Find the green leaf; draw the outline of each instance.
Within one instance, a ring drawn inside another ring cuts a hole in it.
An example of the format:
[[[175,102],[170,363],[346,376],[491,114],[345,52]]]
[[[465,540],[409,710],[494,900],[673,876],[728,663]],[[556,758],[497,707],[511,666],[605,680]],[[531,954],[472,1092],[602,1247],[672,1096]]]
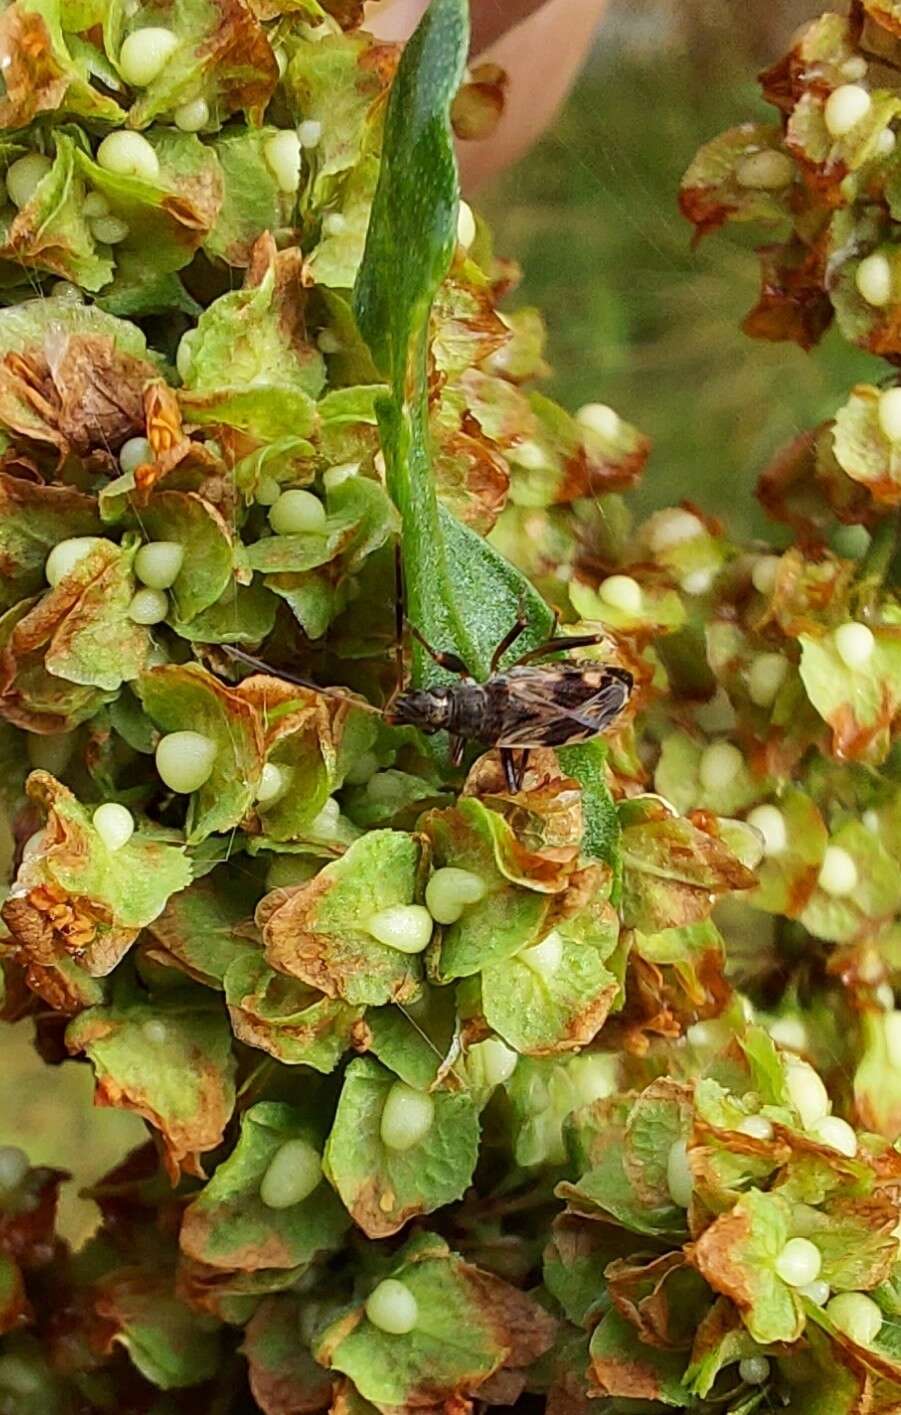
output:
[[[0,472],[0,562],[4,568],[0,587],[0,607],[6,608],[24,598],[41,591],[45,587],[44,566],[47,556],[57,542],[66,538],[101,534],[101,526],[94,498],[67,486],[34,482]]]
[[[92,292],[101,289],[112,277],[114,266],[110,256],[101,252],[84,215],[85,184],[76,169],[74,141],[58,128],[55,135],[56,153],[51,170],[43,177],[30,200],[12,217],[0,218],[0,257],[32,269],[47,271],[71,281]]]
[[[318,244],[311,253],[308,264],[309,273],[317,285],[349,290],[354,284],[363,256],[373,197],[379,172],[379,163],[375,157],[367,157],[351,172],[344,186],[340,207],[335,209],[345,224],[337,231],[325,230]],[[333,118],[325,132],[335,131]]]
[[[100,1280],[95,1298],[97,1316],[113,1325],[112,1341],[123,1346],[136,1367],[147,1380],[162,1390],[178,1389],[199,1385],[212,1379],[220,1367],[222,1356],[218,1326],[205,1315],[193,1310],[172,1293],[172,1273],[132,1267],[120,1270]]]
[[[222,422],[269,440],[282,436],[307,436],[315,423],[315,400],[325,379],[322,355],[306,338],[300,270],[301,256],[296,246],[278,253],[273,244],[264,250],[265,266],[251,271],[254,283],[220,296],[200,315],[179,400],[189,420],[199,423]]]
[[[775,1262],[792,1233],[791,1207],[778,1195],[753,1190],[740,1198],[733,1209],[716,1220],[703,1234],[695,1246],[693,1260],[714,1290],[730,1298],[737,1306],[752,1337],[763,1345],[780,1341],[793,1342],[799,1337],[803,1328],[803,1314],[799,1296],[775,1272]]]
[[[286,1400],[309,1412],[327,1409],[332,1397],[331,1380],[327,1372],[315,1362],[307,1346],[299,1337],[303,1333],[304,1306],[294,1294],[285,1294],[267,1298],[257,1308],[245,1329],[242,1351],[247,1360],[251,1391],[260,1410],[283,1411],[287,1415]]]
[[[128,127],[142,128],[186,102],[203,96],[219,122],[238,110],[259,121],[278,81],[278,68],[268,38],[249,7],[231,5],[224,0],[178,0],[164,11],[166,21],[181,42],[152,82],[140,90],[128,114]],[[111,0],[104,16],[104,47],[115,63],[127,33],[158,22],[159,10],[153,3],[130,6],[126,0]]]
[[[417,993],[422,966],[418,958],[381,943],[366,930],[368,917],[390,906],[413,903],[419,890],[423,863],[420,841],[402,831],[371,831],[353,843],[341,858],[325,866],[309,883],[289,891],[277,890],[266,897],[259,910],[267,959],[274,967],[303,981],[326,995],[356,1005],[381,1005],[393,1000],[407,1001]]]
[[[203,242],[205,251],[232,266],[245,267],[249,264],[253,246],[264,232],[277,230],[283,225],[286,201],[264,156],[265,145],[277,131],[274,127],[248,128],[227,128],[215,137],[210,146],[218,159],[223,183],[222,201],[214,226]]]
[[[246,880],[243,871],[234,874],[225,866],[212,871],[172,896],[161,914],[146,926],[145,949],[150,958],[166,967],[176,967],[198,982],[217,989],[223,989],[225,976],[231,964],[257,948],[252,940],[240,931],[239,925],[246,923],[256,896],[252,880]]]
[[[483,967],[481,974],[481,1002],[486,1022],[518,1052],[540,1055],[587,1046],[600,1030],[620,989],[617,979],[605,964],[616,947],[620,928],[615,911],[603,898],[596,898],[573,918],[559,924],[554,932],[563,942],[559,964],[549,974],[531,962],[528,948],[499,964]]]
[[[224,989],[234,1032],[238,1040],[265,1051],[285,1065],[306,1065],[324,1073],[332,1072],[354,1039],[364,1009],[326,996],[299,980],[272,969],[255,950],[237,957],[229,966],[224,978]]]
[[[551,1346],[556,1324],[531,1297],[490,1274],[473,1267],[454,1254],[440,1238],[425,1233],[410,1241],[397,1257],[390,1275],[407,1286],[417,1303],[417,1326],[404,1337],[383,1333],[365,1317],[363,1306],[354,1307],[319,1335],[313,1352],[323,1365],[349,1375],[360,1394],[382,1408],[446,1402],[461,1394],[472,1395],[501,1366],[522,1370]]]
[[[51,962],[55,953],[62,959],[72,949],[93,976],[105,976],[114,968],[142,929],[161,914],[169,897],[189,885],[192,871],[183,849],[135,834],[120,849],[110,852],[94,827],[89,813],[68,789],[45,772],[33,772],[28,783],[28,797],[46,812],[46,822],[37,849],[21,864],[16,883],[3,909],[6,922],[27,953],[34,948],[34,961]],[[42,886],[54,902],[66,905],[58,926],[40,898]]]
[[[301,1202],[279,1209],[268,1207],[260,1197],[260,1185],[272,1160],[286,1142],[299,1139],[320,1150],[323,1138],[304,1112],[284,1103],[262,1102],[244,1112],[239,1140],[229,1157],[219,1164],[212,1178],[186,1209],[180,1232],[180,1247],[190,1258],[216,1268],[253,1272],[268,1269],[299,1268],[338,1248],[349,1222],[343,1208],[325,1179]]]
[[[746,897],[751,905],[771,913],[795,917],[803,910],[815,889],[828,839],[826,826],[814,801],[798,789],[789,787],[779,799],[778,806],[786,826],[786,847],[776,855],[767,855],[757,868],[758,887]]]
[[[381,1140],[380,1127],[383,1108],[397,1077],[373,1059],[359,1058],[348,1065],[325,1155],[326,1171],[355,1222],[372,1238],[389,1236],[419,1214],[430,1213],[461,1197],[471,1180],[478,1155],[479,1125],[477,1109],[468,1093],[433,1090],[434,1117],[430,1128],[420,1141],[406,1150],[389,1149]]]
[[[693,1405],[692,1396],[684,1382],[685,1354],[660,1349],[642,1342],[636,1329],[617,1311],[610,1310],[603,1318],[593,1333],[589,1349],[592,1374],[600,1393],[625,1398],[630,1401],[656,1401],[667,1407],[684,1408]]]
[[[459,920],[442,929],[437,969],[441,981],[467,977],[492,964],[500,964],[547,934],[551,926],[553,901],[548,895],[512,884],[501,868],[498,857],[507,843],[514,840],[512,829],[504,819],[474,798],[462,797],[456,807],[426,813],[419,825],[431,841],[436,869],[448,866],[465,869],[479,876],[487,888],[481,900],[465,908]]]
[[[874,648],[869,660],[862,668],[850,669],[841,658],[831,635],[819,637],[801,635],[801,677],[811,703],[832,729],[834,755],[840,760],[861,760],[879,764],[889,751],[891,728],[901,708],[901,626],[881,625],[874,628]]]
[[[861,936],[879,920],[893,916],[901,906],[901,875],[897,863],[883,842],[860,822],[849,819],[830,839],[829,844],[844,851],[851,857],[858,872],[858,882],[852,894],[837,898],[820,888],[815,889],[801,915],[801,922],[813,935],[829,941],[848,942]]]
[[[776,191],[741,184],[736,175],[748,158],[759,153],[782,153],[782,131],[780,127],[756,123],[744,123],[721,134],[701,147],[682,179],[680,201],[682,212],[696,225],[699,235],[708,234],[726,221],[772,221],[790,218],[792,182]]]
[[[650,934],[670,927],[702,921],[709,913],[713,896],[750,888],[755,882],[753,874],[739,861],[717,836],[705,833],[687,819],[678,816],[658,797],[647,796],[630,799],[619,806],[623,871],[623,915],[626,925]]]
[[[95,1103],[134,1111],[161,1132],[165,1165],[174,1185],[182,1170],[203,1177],[200,1155],[219,1146],[235,1102],[234,1071],[230,1030],[219,1000],[197,989],[168,992],[155,1001],[139,1001],[89,1008],[68,1025],[65,1044],[71,1053],[86,1052],[94,1066],[96,1079]]]
[[[392,1005],[366,1011],[366,1020],[369,1048],[382,1063],[408,1084],[419,1090],[429,1090],[458,1047],[456,1002],[453,989],[425,987],[421,997],[406,1008]]]
[[[128,235],[114,247],[116,269],[124,271],[124,280],[139,279],[142,267],[150,266],[157,279],[187,265],[216,220],[222,198],[222,180],[215,154],[194,135],[164,128],[152,131],[147,137],[156,153],[160,168],[159,177],[153,181],[108,171],[81,149],[75,150],[76,167],[90,190],[98,192],[106,199],[111,213],[128,226]]]
[[[256,578],[247,586],[230,579],[223,593],[214,603],[189,620],[174,620],[171,626],[181,637],[193,643],[233,644],[258,645],[273,631],[278,608],[277,598]]]
[[[376,148],[384,107],[384,95],[394,69],[394,49],[380,44],[369,34],[361,32],[350,35],[325,34],[314,43],[297,43],[282,80],[297,120],[312,120],[322,124],[309,200],[317,216],[338,190],[337,179],[352,172],[366,155]]]
[[[148,540],[174,541],[184,546],[184,562],[171,590],[176,616],[179,620],[189,622],[218,602],[231,584],[233,571],[233,548],[229,530],[220,512],[201,496],[191,492],[159,490],[153,493],[145,505],[140,507],[140,524]]]
[[[262,731],[252,706],[236,691],[225,686],[212,674],[195,664],[179,665],[172,664],[146,672],[137,683],[137,691],[149,716],[164,733],[187,730],[205,733],[218,747],[210,779],[191,797],[187,835],[188,844],[197,844],[212,833],[236,827],[253,804],[263,765]]]
[[[4,94],[0,109],[0,128],[23,128],[39,114],[58,111],[118,125],[124,118],[123,111],[114,100],[97,92],[84,78],[73,60],[62,29],[76,28],[69,23],[71,7],[56,0],[21,0],[6,8],[0,21],[0,45],[7,61],[4,72]]]
[[[550,612],[517,570],[437,503],[431,459],[428,423],[428,345],[430,308],[454,252],[458,196],[456,167],[449,118],[449,106],[462,77],[468,42],[467,9],[461,0],[433,0],[402,58],[389,101],[382,165],[354,299],[357,322],[380,370],[390,380],[393,395],[378,406],[389,493],[403,516],[402,546],[408,616],[435,649],[455,650],[476,676],[487,677],[494,647],[522,613],[529,627],[517,645],[520,652],[546,639],[551,625]],[[416,643],[413,652],[413,680],[417,685],[444,681],[447,677]]]
[[[607,752],[605,744],[598,738],[592,741],[563,748],[558,751],[558,759],[564,772],[578,781],[582,792],[583,830],[582,850],[586,856],[604,861],[616,870],[619,862],[618,846],[620,835],[619,819],[609,788],[604,768]]]
[[[48,673],[71,682],[112,692],[139,676],[149,656],[150,638],[147,629],[131,620],[128,610],[136,588],[132,567],[138,544],[132,539],[119,546],[105,540],[99,542],[17,627],[13,635],[13,651],[35,649],[44,644],[44,664]]]

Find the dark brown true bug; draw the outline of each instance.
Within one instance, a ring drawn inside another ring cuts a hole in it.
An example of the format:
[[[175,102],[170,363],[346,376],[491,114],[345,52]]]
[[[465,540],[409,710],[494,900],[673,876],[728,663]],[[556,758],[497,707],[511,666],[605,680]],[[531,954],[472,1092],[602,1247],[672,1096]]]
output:
[[[633,689],[633,676],[622,667],[596,662],[557,661],[541,664],[538,660],[604,641],[602,635],[552,637],[501,671],[499,663],[527,626],[519,619],[494,651],[488,678],[480,683],[470,677],[466,665],[454,654],[434,651],[414,628],[413,633],[439,665],[461,676],[458,682],[439,687],[401,691],[381,714],[393,725],[410,725],[428,734],[449,732],[453,764],[460,764],[467,740],[499,749],[507,787],[513,792],[521,788],[531,748],[560,747],[590,740],[610,727],[628,703]],[[340,690],[318,688],[315,684],[267,664],[231,646],[226,652],[256,669],[331,695]]]
[[[594,662],[557,661],[541,664],[538,660],[581,647],[602,643],[604,635],[552,637],[501,671],[500,661],[527,626],[519,619],[494,651],[488,678],[479,684],[470,678],[465,664],[455,655],[433,651],[414,628],[415,635],[439,665],[460,675],[460,681],[444,687],[402,691],[385,711],[386,720],[397,725],[412,725],[429,734],[444,730],[450,734],[452,760],[459,765],[467,740],[498,748],[508,789],[520,789],[531,748],[558,747],[587,741],[605,731],[623,711],[633,691],[633,676],[618,666]]]

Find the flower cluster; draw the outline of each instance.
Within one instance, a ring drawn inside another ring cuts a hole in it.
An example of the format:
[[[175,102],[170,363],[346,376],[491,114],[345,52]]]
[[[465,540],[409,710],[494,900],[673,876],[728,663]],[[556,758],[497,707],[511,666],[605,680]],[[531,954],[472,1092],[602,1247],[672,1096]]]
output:
[[[633,525],[624,498],[646,463],[647,440],[602,403],[570,415],[534,389],[545,370],[540,315],[501,305],[517,278],[457,192],[451,133],[485,136],[503,101],[503,75],[466,67],[466,4],[436,0],[404,54],[367,36],[357,0],[179,0],[173,5],[15,0],[1,14],[0,361],[0,858],[3,868],[2,1017],[32,1018],[41,1055],[91,1064],[98,1101],[146,1120],[149,1141],[91,1187],[101,1227],[77,1254],[53,1233],[58,1174],[0,1149],[0,1413],[254,1410],[270,1415],[450,1410],[544,1399],[557,1415],[588,1407],[887,1412],[901,1400],[899,1221],[901,1217],[901,1013],[894,1011],[901,896],[896,730],[901,704],[901,615],[893,598],[895,391],[861,387],[832,424],[795,444],[762,479],[765,506],[797,536],[791,549],[740,546],[690,502]],[[765,83],[787,118],[773,129],[743,128],[705,148],[687,177],[683,204],[702,230],[730,216],[794,221],[755,326],[810,343],[835,309],[869,347],[891,353],[892,58],[898,47],[885,6],[818,23]],[[487,678],[496,647],[519,618],[524,631],[500,668],[547,641],[556,615],[586,673],[611,660],[634,678],[632,705],[602,739],[536,748],[513,786],[498,753],[471,744],[459,766],[445,741],[385,716],[401,670],[424,691],[451,681],[421,639]],[[397,631],[399,555],[405,613],[418,636],[406,656]]]

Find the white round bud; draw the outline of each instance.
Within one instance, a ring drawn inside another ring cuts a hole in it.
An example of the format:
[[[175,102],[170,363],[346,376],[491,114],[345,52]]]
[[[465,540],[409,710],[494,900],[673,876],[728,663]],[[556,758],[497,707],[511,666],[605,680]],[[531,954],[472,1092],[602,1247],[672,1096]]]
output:
[[[836,139],[846,136],[866,117],[872,107],[872,100],[868,91],[856,84],[844,84],[832,92],[826,102],[824,110],[824,121],[829,134]]]
[[[305,1139],[295,1138],[286,1141],[276,1150],[263,1176],[259,1192],[261,1201],[270,1209],[280,1210],[289,1208],[301,1203],[313,1193],[322,1180],[322,1162],[320,1153]]]
[[[398,1280],[389,1278],[380,1282],[367,1299],[365,1309],[368,1320],[379,1330],[387,1334],[401,1336],[413,1331],[418,1319],[418,1306],[415,1296],[405,1284]]]
[[[691,1202],[694,1188],[694,1178],[689,1159],[686,1140],[678,1139],[671,1145],[667,1156],[666,1177],[668,1190],[673,1203],[679,1208],[688,1208]]]
[[[742,1381],[749,1385],[762,1385],[768,1380],[770,1372],[770,1361],[764,1356],[757,1355],[741,1359],[738,1368],[739,1376]]]
[[[209,122],[210,116],[209,106],[205,98],[199,97],[182,104],[176,108],[173,116],[175,124],[180,130],[189,133],[196,133],[205,128]]]
[[[652,552],[656,554],[660,554],[680,544],[691,541],[704,533],[704,524],[697,515],[680,507],[667,507],[653,514],[644,527],[644,536]]]
[[[476,239],[477,229],[475,218],[472,209],[466,201],[461,200],[459,204],[456,233],[458,245],[465,251],[469,250]]]
[[[775,805],[763,804],[750,811],[746,818],[747,823],[759,832],[763,838],[765,857],[776,857],[784,852],[788,843],[788,834],[785,819],[782,813]]]
[[[326,510],[321,500],[313,494],[303,489],[290,489],[280,493],[278,498],[269,510],[268,519],[274,532],[281,535],[304,534],[319,534],[324,530],[326,523]]]
[[[880,251],[876,251],[861,260],[855,272],[855,284],[859,294],[870,305],[877,308],[884,307],[891,302],[893,290],[892,271],[891,265],[886,255]]]
[[[633,577],[621,574],[615,574],[603,579],[598,588],[599,596],[604,603],[628,615],[638,615],[642,609],[643,599],[641,586]]]
[[[868,1346],[876,1339],[883,1325],[883,1314],[879,1306],[872,1299],[861,1292],[848,1291],[839,1293],[830,1299],[826,1306],[825,1311],[837,1328],[858,1345]]]
[[[506,1082],[513,1075],[519,1060],[517,1052],[509,1047],[499,1037],[491,1037],[474,1045],[470,1050],[469,1055],[476,1054],[486,1085],[493,1087]]]
[[[814,1068],[802,1059],[792,1056],[786,1058],[785,1073],[786,1087],[792,1104],[798,1113],[802,1126],[806,1130],[811,1130],[823,1117],[827,1116],[831,1108],[831,1103],[823,1081]]]
[[[301,122],[297,128],[298,139],[302,148],[307,149],[315,148],[321,141],[323,129],[322,123],[317,120],[309,119]]]
[[[288,773],[276,764],[268,761],[263,767],[260,780],[256,794],[256,800],[258,804],[265,807],[278,799],[283,793],[288,785],[289,779]]]
[[[774,1132],[772,1123],[764,1116],[755,1114],[747,1117],[740,1122],[737,1127],[738,1132],[749,1137],[762,1141],[770,1141],[773,1137]]]
[[[807,1286],[818,1278],[822,1263],[822,1256],[818,1247],[808,1239],[801,1237],[794,1237],[787,1241],[775,1261],[775,1271],[782,1281],[794,1288]]]
[[[274,134],[265,142],[263,150],[265,160],[281,192],[288,194],[294,194],[299,187],[301,166],[301,147],[298,135],[293,129],[285,129]]]
[[[29,203],[43,178],[50,172],[52,164],[49,158],[39,153],[30,153],[11,163],[6,173],[6,185],[9,198],[16,207],[21,209]]]
[[[398,1151],[405,1151],[419,1144],[431,1129],[434,1119],[434,1100],[430,1094],[416,1089],[401,1081],[393,1084],[386,1097],[380,1121],[380,1135],[382,1142],[387,1148]]]
[[[717,792],[729,789],[743,768],[744,759],[740,749],[730,742],[721,741],[709,745],[703,752],[699,763],[698,772],[701,785],[706,791]]]
[[[161,738],[156,748],[155,757],[157,771],[164,783],[173,791],[180,794],[190,794],[199,789],[208,781],[212,773],[217,753],[216,743],[206,735],[195,731],[186,730],[169,733]]]
[[[135,830],[135,822],[131,811],[123,805],[113,802],[106,802],[93,811],[92,823],[103,843],[110,852],[115,852],[129,842]]]
[[[156,152],[148,140],[139,133],[125,130],[117,130],[107,135],[100,144],[96,156],[97,163],[104,169],[119,175],[135,177],[148,182],[156,182],[160,172],[159,163]]]
[[[775,587],[782,559],[778,556],[760,556],[755,560],[751,572],[751,578],[754,588],[761,594],[765,596],[771,595]]]
[[[121,470],[125,474],[133,474],[142,465],[153,463],[154,459],[154,452],[148,439],[144,436],[137,436],[127,440],[120,448],[118,458]]]
[[[593,402],[580,406],[575,415],[576,421],[583,427],[608,441],[613,441],[618,437],[621,427],[621,420],[617,412],[611,406],[601,403]]]
[[[403,953],[419,954],[430,944],[433,928],[433,918],[425,906],[414,904],[398,904],[382,909],[371,916],[366,924],[367,931],[380,942]]]
[[[146,587],[137,591],[132,598],[128,608],[128,616],[134,623],[149,627],[165,621],[169,611],[169,600],[165,591]]]
[[[104,538],[95,536],[72,537],[57,543],[49,554],[45,563],[45,576],[49,584],[54,587],[75,569],[79,562],[92,552],[96,547],[104,542]]]
[[[854,1158],[858,1150],[857,1136],[852,1126],[842,1118],[832,1115],[827,1115],[818,1120],[811,1129],[811,1133],[824,1144],[849,1158]]]
[[[762,707],[770,707],[774,702],[788,674],[789,663],[782,654],[775,652],[757,654],[750,663],[748,674],[748,692],[753,704]]]
[[[877,416],[880,428],[886,438],[893,443],[901,442],[901,386],[894,386],[883,391],[880,396],[877,408]]]
[[[857,866],[852,856],[841,846],[830,845],[826,848],[818,878],[818,885],[826,893],[835,899],[850,896],[858,886],[859,878]]]
[[[161,27],[146,27],[135,30],[126,37],[120,49],[118,65],[121,76],[131,87],[144,87],[150,84],[157,78],[180,43],[178,36],[172,30]]]
[[[135,558],[134,567],[136,578],[149,588],[156,590],[168,590],[175,582],[184,564],[185,548],[181,543],[172,541],[147,542],[138,550]]]
[[[735,170],[735,175],[738,185],[745,188],[773,191],[782,190],[793,182],[795,171],[794,163],[786,153],[770,149],[766,149],[750,154],[740,160]]]
[[[425,894],[426,906],[435,921],[443,925],[450,925],[460,918],[466,906],[482,899],[486,891],[485,881],[478,875],[470,871],[453,867],[444,867],[435,871],[427,883]]]

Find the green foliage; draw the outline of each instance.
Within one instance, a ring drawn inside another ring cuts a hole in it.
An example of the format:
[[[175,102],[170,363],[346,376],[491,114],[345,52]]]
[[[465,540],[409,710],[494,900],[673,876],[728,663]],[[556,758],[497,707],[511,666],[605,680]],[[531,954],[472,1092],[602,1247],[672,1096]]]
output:
[[[403,56],[364,33],[355,0],[179,0],[167,7],[18,0],[0,15],[2,164],[38,154],[32,195],[2,219],[0,552],[7,572],[0,623],[2,1019],[28,1019],[44,1058],[80,1058],[100,1104],[141,1119],[151,1138],[90,1188],[101,1222],[75,1253],[54,1238],[59,1173],[0,1148],[0,1415],[113,1411],[360,1415],[498,1405],[528,1407],[887,1415],[901,1400],[899,1216],[901,1185],[901,947],[896,404],[874,380],[763,471],[759,500],[793,546],[768,555],[694,503],[634,516],[648,439],[604,404],[570,414],[532,386],[547,374],[538,312],[497,307],[513,282],[483,223],[461,229],[452,121],[498,88],[490,73],[468,70],[464,0],[434,0]],[[887,237],[899,205],[894,92],[874,88],[898,65],[897,23],[879,0],[815,23],[762,82],[778,114],[708,140],[686,173],[681,204],[702,235],[728,220],[783,224],[748,331],[812,346],[831,320],[868,352],[898,357]],[[449,704],[464,730],[460,761],[427,742]],[[654,330],[657,293],[630,282],[629,307]],[[142,176],[110,170],[112,125]],[[614,689],[629,701],[597,732],[591,715]],[[463,692],[421,638],[472,671]],[[161,45],[169,58],[138,87],[125,81]],[[749,414],[767,441],[780,422],[760,397]],[[596,283],[615,319],[616,264]],[[496,672],[495,649],[519,620],[524,630]],[[586,295],[569,328],[598,313]],[[397,643],[398,608],[416,633]],[[396,550],[407,594],[397,605]]]

